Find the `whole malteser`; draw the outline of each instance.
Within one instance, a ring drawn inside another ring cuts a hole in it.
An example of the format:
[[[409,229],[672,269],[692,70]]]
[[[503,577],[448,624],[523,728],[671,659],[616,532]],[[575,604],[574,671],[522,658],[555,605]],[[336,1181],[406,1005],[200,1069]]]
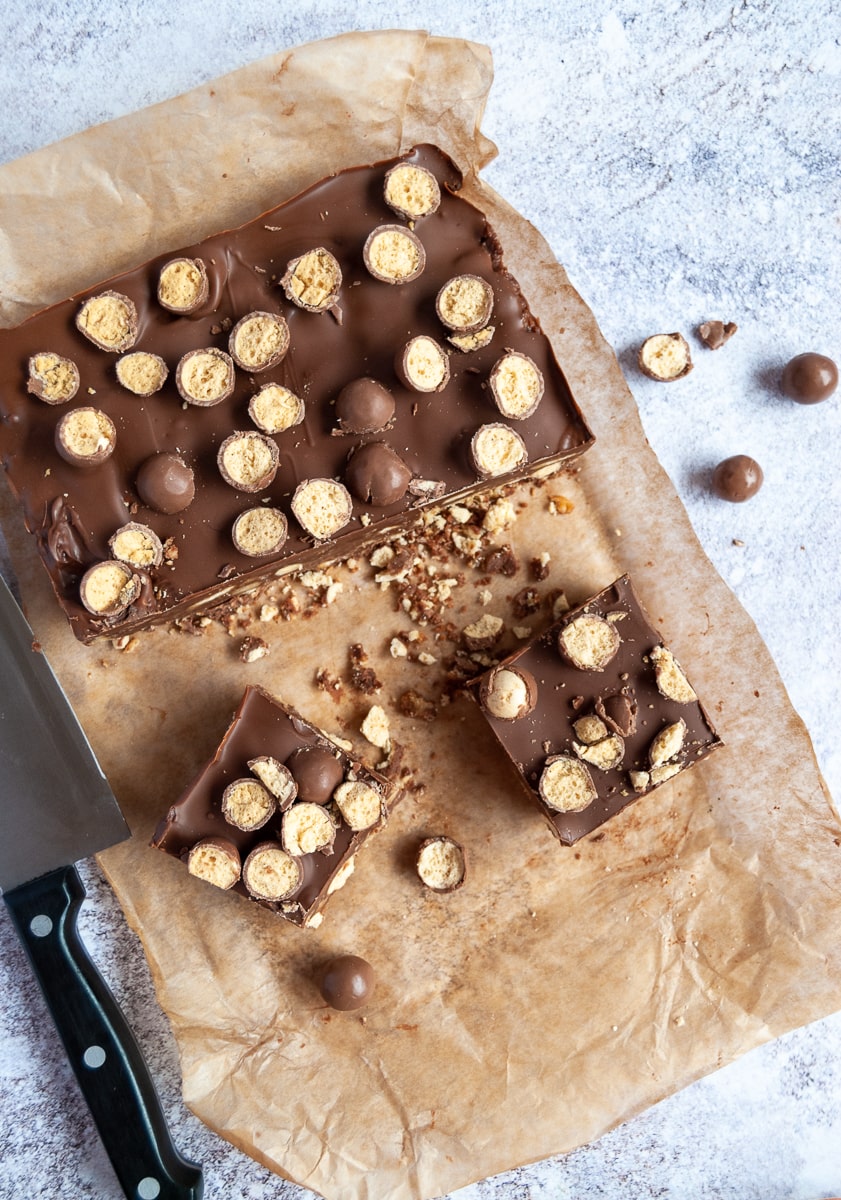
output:
[[[297,785],[299,799],[306,802],[318,804],[325,804],[329,802],[335,789],[345,779],[342,765],[333,753],[323,746],[299,747],[288,757],[285,764],[291,773]]]
[[[371,378],[363,377],[351,381],[343,387],[336,398],[335,407],[336,418],[340,428],[344,432],[356,434],[378,432],[386,428],[394,416],[395,404],[393,395],[383,384]]]
[[[145,505],[157,512],[169,515],[181,512],[191,504],[195,495],[195,483],[193,471],[178,454],[168,451],[162,451],[151,456],[143,462],[136,477],[135,484],[138,495]]]
[[[323,972],[320,984],[320,992],[325,1001],[333,1008],[339,1011],[352,1011],[365,1005],[371,997],[375,986],[375,973],[370,963],[357,955],[342,955],[332,960]]]
[[[532,712],[537,702],[538,690],[535,678],[526,668],[514,665],[494,669],[485,677],[480,685],[479,696],[482,707],[492,716],[500,720],[511,721],[519,720]]]
[[[755,496],[763,484],[764,476],[761,466],[750,456],[739,454],[730,457],[719,463],[713,471],[712,486],[716,495],[722,499],[733,502],[744,502]]]
[[[194,312],[204,304],[208,297],[209,290],[206,267],[202,259],[176,258],[165,264],[160,271],[157,293],[158,300],[162,307],[179,315],[184,315]]]
[[[199,407],[212,407],[227,399],[233,392],[235,381],[234,363],[229,355],[215,347],[208,347],[187,352],[176,366],[175,379],[177,390],[186,403]]]
[[[412,476],[411,470],[391,446],[384,442],[377,441],[361,445],[352,452],[345,471],[345,479],[352,494],[363,503],[383,507],[399,502],[405,495]]]
[[[64,404],[74,397],[80,385],[80,375],[77,365],[71,360],[51,352],[40,352],[30,357],[28,364],[29,376],[26,390],[48,404],[55,405]]]
[[[62,458],[73,465],[83,467],[94,467],[108,459],[115,449],[117,436],[115,424],[107,414],[96,408],[84,407],[71,410],[64,414],[57,424],[55,434],[56,449]]]
[[[783,371],[781,379],[781,389],[785,395],[801,404],[815,404],[828,399],[836,390],[838,383],[838,367],[832,359],[819,353],[807,352],[796,356],[789,361]]]
[[[112,352],[122,352],[129,349],[136,340],[138,328],[138,317],[136,307],[130,298],[115,291],[107,290],[86,300],[79,309],[75,323],[80,332],[101,349]]]
[[[435,212],[439,208],[441,198],[440,187],[436,178],[429,170],[421,166],[409,163],[400,163],[387,170],[384,183],[384,198],[386,203],[398,215],[412,221],[420,219]]]
[[[289,346],[290,336],[286,321],[282,314],[259,311],[254,311],[241,318],[231,331],[229,338],[229,352],[235,363],[244,370],[255,373],[264,371],[274,366],[283,359]]]
[[[141,397],[151,396],[162,388],[168,375],[168,369],[164,360],[157,354],[140,351],[135,351],[120,358],[116,363],[115,370],[118,382],[129,391]]]

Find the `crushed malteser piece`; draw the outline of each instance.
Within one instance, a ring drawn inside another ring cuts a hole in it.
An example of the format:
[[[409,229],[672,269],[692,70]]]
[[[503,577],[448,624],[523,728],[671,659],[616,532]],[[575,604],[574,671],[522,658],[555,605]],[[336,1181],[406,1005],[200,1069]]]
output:
[[[383,194],[386,204],[398,215],[410,221],[418,220],[435,212],[439,208],[441,198],[440,187],[436,178],[427,168],[409,163],[399,163],[388,170],[385,176]]]
[[[394,549],[388,545],[384,545],[376,547],[369,557],[369,561],[370,565],[377,569],[385,567],[394,559],[395,555]]]
[[[261,755],[247,761],[248,766],[260,782],[271,794],[277,800],[277,805],[281,812],[289,808],[297,797],[298,789],[297,784],[289,768],[271,755]]]
[[[230,355],[239,367],[253,373],[261,372],[274,366],[283,359],[289,346],[290,337],[287,323],[282,314],[263,311],[253,311],[240,319],[230,333],[228,346]]]
[[[531,626],[525,625],[516,625],[512,627],[512,634],[519,640],[526,640],[531,636],[532,632]]]
[[[270,819],[276,810],[276,802],[271,793],[257,779],[241,778],[230,783],[224,790],[221,803],[223,815],[228,822],[240,830],[250,831],[262,828]]]
[[[163,560],[163,546],[157,534],[149,526],[134,522],[129,522],[118,529],[111,537],[108,544],[114,558],[127,565],[142,568],[158,567]]]
[[[116,377],[119,383],[127,390],[141,397],[151,396],[162,388],[168,376],[168,368],[162,357],[150,352],[136,351],[119,358],[115,366]]]
[[[337,827],[328,809],[322,805],[311,802],[298,801],[283,814],[281,837],[283,847],[292,855],[310,854],[317,851],[332,852],[332,847],[336,837]]]
[[[492,534],[500,533],[509,528],[514,524],[517,518],[517,512],[512,502],[507,498],[503,497],[497,499],[490,504],[482,520],[482,529]]]
[[[639,351],[638,364],[641,371],[651,379],[664,382],[677,380],[687,375],[693,367],[689,345],[680,333],[676,333],[654,335],[645,340]]]
[[[698,336],[710,350],[716,350],[725,344],[738,330],[737,324],[730,322],[723,322],[719,320],[712,320],[701,324],[698,328]]]
[[[26,390],[48,404],[55,405],[64,404],[74,397],[80,385],[80,375],[78,367],[72,360],[50,352],[40,352],[30,357],[28,363],[29,376]]]
[[[512,610],[515,617],[519,619],[525,618],[538,611],[541,605],[541,595],[536,587],[528,585],[519,590],[511,599]]]
[[[544,382],[542,374],[532,359],[520,352],[508,351],[495,363],[490,373],[488,382],[495,404],[503,416],[512,420],[524,420],[533,415],[540,403],[544,390]]]
[[[466,648],[471,651],[485,650],[493,647],[500,639],[504,631],[504,622],[502,618],[486,612],[477,620],[468,624],[462,631],[462,639]]]
[[[413,281],[423,272],[426,262],[425,250],[419,238],[405,226],[386,224],[378,227],[370,233],[363,247],[363,260],[367,269],[374,278],[390,284],[403,284]]]
[[[652,785],[657,785],[671,778],[680,772],[683,764],[679,761],[669,761],[656,767],[652,767],[650,774],[650,778]]]
[[[338,261],[325,247],[317,247],[289,262],[280,284],[287,298],[299,307],[307,311],[318,313],[333,309],[337,305],[342,283],[342,273]]]
[[[576,720],[572,725],[576,736],[579,741],[588,745],[595,744],[608,736],[609,731],[605,723],[596,715],[588,714]]]
[[[425,839],[419,846],[416,863],[417,873],[422,883],[431,890],[443,893],[453,892],[462,886],[466,877],[466,856],[463,846],[452,838],[441,835]]]
[[[679,703],[690,703],[697,700],[697,695],[670,650],[659,644],[651,651],[649,657],[655,666],[655,678],[658,690],[663,696]]]
[[[369,666],[364,665],[368,662],[368,655],[361,643],[354,643],[349,646],[349,659],[350,667],[349,676],[351,687],[365,695],[371,695],[379,691],[382,685],[374,670]]]
[[[305,406],[302,399],[285,386],[275,383],[269,383],[262,388],[251,398],[248,408],[249,415],[259,429],[266,434],[273,435],[280,433],[301,423],[305,414]]]
[[[607,771],[614,769],[621,763],[624,756],[625,748],[623,739],[613,732],[606,736],[590,743],[572,742],[573,748],[579,758],[600,770]]]
[[[283,849],[277,842],[267,841],[256,846],[248,855],[242,869],[242,879],[249,893],[256,899],[277,902],[292,896],[299,888],[303,879],[303,871],[300,861]]]
[[[379,705],[372,705],[360,726],[360,732],[372,745],[387,751],[391,744],[389,721],[384,709]]]
[[[628,772],[629,780],[634,791],[639,792],[644,792],[648,787],[651,781],[650,773],[648,771],[632,770]]]
[[[334,800],[346,824],[354,831],[367,829],[379,821],[383,814],[382,797],[379,791],[369,784],[359,780],[348,780],[339,785],[334,792]]]
[[[573,511],[575,506],[573,501],[562,495],[557,494],[549,496],[548,505],[549,511],[554,515],[567,515]]]
[[[549,566],[551,559],[550,553],[544,551],[539,555],[532,558],[529,565],[532,577],[535,582],[543,582],[549,577]]]
[[[569,755],[554,755],[547,759],[538,784],[539,794],[549,807],[560,812],[578,812],[589,806],[597,796],[597,791],[589,772],[584,764]]]
[[[325,540],[335,535],[348,523],[352,514],[352,502],[350,494],[343,484],[327,478],[315,478],[302,481],[295,490],[291,502],[292,513],[305,531],[318,540]]]
[[[528,456],[524,441],[518,433],[505,424],[499,423],[489,423],[482,426],[474,433],[470,445],[472,460],[477,473],[482,478],[489,478],[502,475],[516,470],[525,464]]]
[[[649,761],[652,768],[657,768],[676,758],[683,748],[687,730],[686,724],[681,717],[676,721],[665,726],[654,736],[649,749]]]
[[[203,305],[208,298],[209,288],[206,268],[202,259],[176,258],[165,264],[160,272],[157,291],[158,301],[162,307],[179,315],[188,314],[195,311]]]
[[[138,317],[136,307],[130,298],[118,292],[108,290],[91,297],[83,303],[77,314],[75,322],[80,332],[101,349],[113,352],[121,352],[130,348],[136,340],[138,329]]]
[[[621,643],[621,639],[613,623],[596,614],[585,613],[578,616],[563,626],[558,636],[558,647],[562,655],[575,666],[582,670],[602,671],[615,656]]]
[[[455,333],[447,337],[448,342],[461,352],[466,353],[482,349],[489,345],[495,333],[495,327],[490,325],[471,333]]]
[[[534,676],[527,670],[512,664],[491,671],[482,681],[479,694],[481,704],[490,714],[500,720],[511,721],[518,720],[532,712],[537,702],[538,688]]]
[[[478,275],[466,274],[453,277],[438,292],[435,302],[435,310],[440,321],[449,329],[461,334],[474,333],[487,325],[493,309],[494,299],[493,289],[487,281]]]
[[[427,651],[421,651],[418,655],[416,660],[419,664],[427,666],[432,665],[438,661],[436,657]]]
[[[398,353],[395,360],[395,369],[398,376],[405,386],[417,392],[426,393],[439,392],[445,388],[450,378],[450,368],[448,356],[438,342],[426,335],[420,335],[410,339],[408,343]]]
[[[556,620],[571,609],[571,605],[565,593],[562,589],[558,589],[547,598],[551,609],[553,619]]]
[[[280,509],[273,507],[255,507],[246,510],[235,519],[232,528],[232,539],[235,546],[242,554],[251,557],[261,557],[274,554],[284,545],[288,532],[288,524],[286,516]]]
[[[214,346],[190,351],[183,355],[176,368],[175,379],[177,389],[185,403],[200,407],[210,407],[219,404],[232,394],[235,381],[235,371],[233,361],[229,355]]]
[[[404,715],[411,718],[429,721],[435,720],[438,712],[436,703],[413,689],[407,689],[398,698],[398,709]]]
[[[268,655],[270,649],[268,644],[263,638],[251,635],[244,638],[240,644],[239,651],[239,656],[241,661],[247,663],[252,663],[260,660]]]
[[[509,578],[514,577],[519,569],[519,559],[511,546],[506,543],[499,546],[493,547],[486,553],[482,561],[483,570]]]
[[[106,413],[93,407],[81,407],[65,413],[57,423],[55,433],[55,446],[62,458],[73,465],[83,467],[96,467],[110,457],[116,447],[117,433],[114,423]]]
[[[482,606],[486,606],[493,601],[493,594],[488,588],[484,588],[479,591],[478,599]]]
[[[187,859],[187,868],[190,874],[224,890],[230,890],[239,880],[241,871],[239,851],[233,842],[225,838],[207,837],[198,842],[190,849]]]
[[[404,641],[398,637],[393,637],[389,644],[389,651],[392,658],[406,658],[408,655],[408,649]]]
[[[83,574],[79,587],[79,597],[85,608],[94,615],[114,618],[122,615],[137,598],[141,589],[140,579],[124,564],[115,560],[106,560],[93,565]]]
[[[266,435],[255,431],[236,431],[227,437],[220,446],[217,455],[219,471],[226,483],[237,490],[250,493],[259,491],[267,487],[273,480],[279,464],[279,451],[276,443]]]

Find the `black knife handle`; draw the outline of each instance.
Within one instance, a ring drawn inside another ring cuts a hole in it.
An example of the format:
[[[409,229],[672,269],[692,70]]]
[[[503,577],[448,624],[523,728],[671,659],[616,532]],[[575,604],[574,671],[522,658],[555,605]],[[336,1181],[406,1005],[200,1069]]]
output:
[[[101,1137],[128,1200],[200,1200],[203,1190],[202,1168],[184,1159],[173,1146],[156,1091],[143,1056],[118,1004],[86,952],[77,934],[76,919],[85,891],[75,867],[69,865],[3,894]]]

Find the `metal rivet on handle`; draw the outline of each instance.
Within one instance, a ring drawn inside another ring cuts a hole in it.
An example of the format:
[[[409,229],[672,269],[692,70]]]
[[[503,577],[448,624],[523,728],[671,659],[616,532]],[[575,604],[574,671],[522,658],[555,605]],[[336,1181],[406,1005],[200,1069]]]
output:
[[[83,1061],[86,1066],[92,1069],[96,1069],[102,1066],[106,1060],[106,1053],[104,1049],[97,1045],[92,1045],[86,1049],[83,1055]]]
[[[152,1177],[146,1177],[138,1183],[137,1192],[138,1200],[155,1200],[160,1194],[161,1189],[158,1180]]]
[[[50,917],[45,914],[39,914],[32,918],[29,928],[33,935],[40,938],[48,936],[51,932],[53,928],[53,923]]]

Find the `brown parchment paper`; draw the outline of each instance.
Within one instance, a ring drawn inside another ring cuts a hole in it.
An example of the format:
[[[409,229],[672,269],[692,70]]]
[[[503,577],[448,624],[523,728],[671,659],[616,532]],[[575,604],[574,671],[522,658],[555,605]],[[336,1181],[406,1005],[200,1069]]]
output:
[[[841,1007],[839,824],[814,762],[810,743],[755,627],[702,553],[673,489],[645,441],[632,397],[593,317],[536,231],[474,176],[494,151],[477,129],[492,75],[486,48],[411,31],[350,35],[278,55],[150,110],[92,130],[0,169],[4,238],[0,282],[4,323],[126,266],[251,216],[333,169],[386,156],[423,139],[438,141],[468,173],[468,194],[487,211],[599,441],[559,489],[576,503],[569,517],[550,516],[545,492],[522,489],[523,513],[506,535],[523,558],[549,550],[553,584],[580,601],[626,570],[717,721],[726,748],[625,811],[596,837],[571,849],[557,846],[468,701],[456,701],[430,725],[400,717],[392,698],[409,685],[430,694],[436,670],[389,658],[387,640],[410,623],[364,569],[332,572],[344,586],[338,601],[305,620],[258,624],[271,652],[253,665],[240,662],[236,642],[214,623],[197,638],[166,629],[142,635],[134,651],[76,644],[60,616],[4,484],[1,513],[32,624],[75,706],[134,830],[132,840],[102,855],[102,863],[143,943],[182,1056],[185,1101],[208,1125],[275,1171],[334,1200],[425,1200],[496,1172],[573,1148],[761,1042]],[[320,930],[301,930],[188,877],[181,865],[146,847],[155,822],[212,752],[247,682],[261,683],[328,729],[353,739],[369,702],[347,689],[335,700],[313,686],[317,667],[345,677],[349,642],[363,642],[384,685],[379,697],[425,789],[406,798],[386,829],[361,852],[355,874],[330,904]],[[362,1013],[337,1014],[323,1006],[312,978],[334,952],[360,952],[376,966],[376,997]],[[469,849],[469,883],[450,897],[423,892],[410,866],[420,836],[448,832]],[[509,616],[508,598],[523,582],[494,578],[491,611]],[[463,624],[476,612],[475,589],[457,595],[453,619]],[[44,229],[54,250],[42,267]]]

